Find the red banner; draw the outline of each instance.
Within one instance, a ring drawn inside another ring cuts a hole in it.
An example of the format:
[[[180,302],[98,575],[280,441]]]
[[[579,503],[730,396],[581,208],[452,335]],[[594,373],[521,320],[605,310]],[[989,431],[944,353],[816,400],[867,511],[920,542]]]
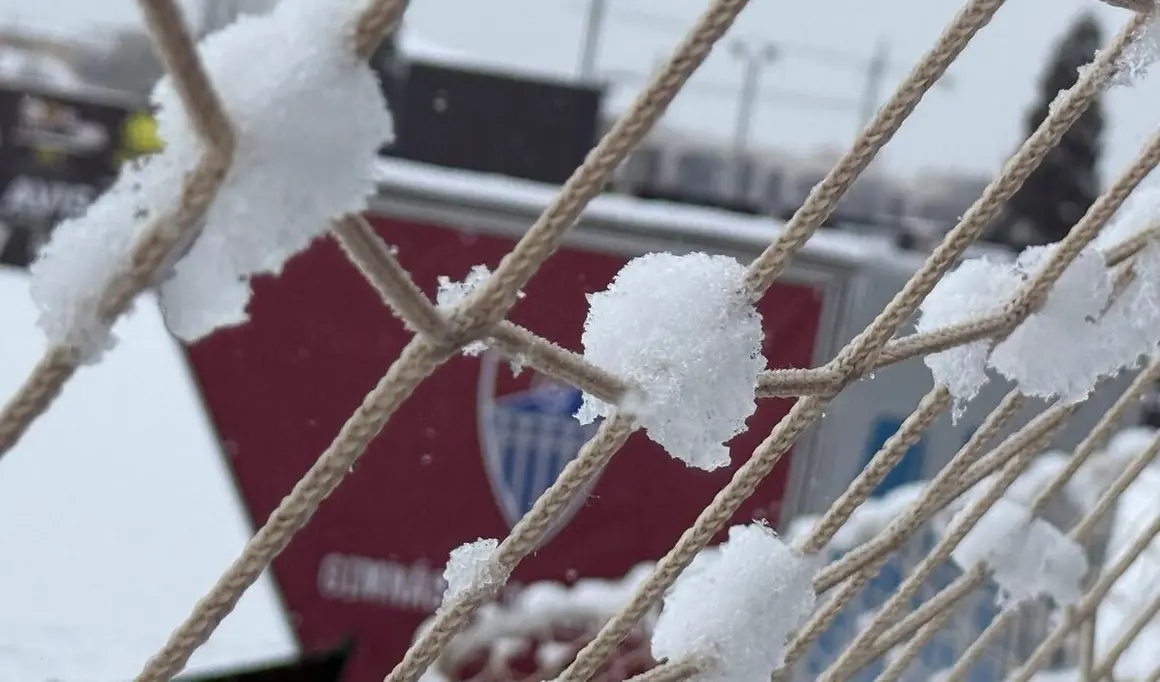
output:
[[[490,354],[479,358],[457,357],[432,376],[399,409],[347,479],[275,563],[275,575],[304,649],[327,650],[353,637],[358,642],[346,682],[377,682],[401,657],[417,626],[436,608],[442,591],[441,571],[451,548],[482,537],[502,538],[593,432],[569,416],[579,404],[579,393],[528,370],[514,375],[507,361]],[[282,277],[257,280],[249,324],[216,335],[190,349],[191,362],[241,492],[255,523],[261,523],[317,458],[411,337],[331,241],[324,241],[288,264]],[[661,557],[787,410],[790,400],[764,400],[749,422],[749,431],[733,441],[734,466],[710,473],[686,468],[641,433],[634,435],[598,480],[587,500],[570,511],[542,550],[524,562],[512,577],[515,585],[542,580],[570,581],[580,577],[618,577],[638,562]],[[556,254],[530,283],[510,319],[569,348],[577,349],[587,309],[585,294],[604,289],[628,257],[568,248]],[[475,263],[494,267],[513,244],[512,240],[397,220],[375,219],[375,226],[428,294],[433,294],[439,274],[461,280]],[[766,332],[765,352],[771,367],[809,367],[820,322],[821,293],[805,285],[777,284],[761,306]],[[739,522],[759,518],[777,521],[791,457],[787,455],[736,517]]]

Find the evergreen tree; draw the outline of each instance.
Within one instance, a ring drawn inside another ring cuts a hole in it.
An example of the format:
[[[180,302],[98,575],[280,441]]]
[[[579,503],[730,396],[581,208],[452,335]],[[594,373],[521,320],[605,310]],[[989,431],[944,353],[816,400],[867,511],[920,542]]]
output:
[[[1005,217],[1000,223],[998,240],[1017,248],[1054,242],[1062,239],[1093,203],[1099,194],[1098,160],[1101,152],[1104,121],[1100,99],[1096,99],[1049,153],[1008,204]],[[1047,116],[1049,107],[1060,91],[1070,88],[1078,80],[1078,69],[1089,62],[1102,43],[1102,29],[1092,14],[1085,14],[1079,18],[1060,42],[1042,80],[1039,101],[1027,116],[1028,135],[1038,127]]]

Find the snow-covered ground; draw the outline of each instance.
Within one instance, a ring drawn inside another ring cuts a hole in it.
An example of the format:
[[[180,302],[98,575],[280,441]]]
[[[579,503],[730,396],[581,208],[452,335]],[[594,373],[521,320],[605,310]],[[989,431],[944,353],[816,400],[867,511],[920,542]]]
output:
[[[240,550],[249,533],[249,525],[179,349],[166,332],[154,301],[146,299],[116,327],[122,344],[99,365],[81,370],[54,406],[0,464],[0,544],[4,549],[0,570],[0,680],[16,682],[88,682],[131,678]],[[191,663],[191,670],[222,669],[294,656],[297,647],[272,580],[263,576]],[[44,335],[37,327],[26,274],[0,267],[0,396],[11,396],[44,349]]]

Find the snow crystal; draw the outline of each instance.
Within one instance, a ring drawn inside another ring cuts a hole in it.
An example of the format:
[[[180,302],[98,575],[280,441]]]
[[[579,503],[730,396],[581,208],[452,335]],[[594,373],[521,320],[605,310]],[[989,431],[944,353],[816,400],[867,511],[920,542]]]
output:
[[[952,559],[963,571],[983,562],[993,571],[993,575],[1000,588],[1000,601],[1006,605],[1014,605],[1042,595],[1049,596],[1059,605],[1072,605],[1081,597],[1081,582],[1088,569],[1087,558],[1083,548],[1053,525],[1039,518],[1032,518],[1027,507],[1001,497],[982,517],[977,524],[952,552]],[[957,524],[968,510],[963,509],[952,523]]]
[[[1160,243],[1151,240],[1135,255],[1132,265],[1134,276],[1130,284],[1108,308],[1099,323],[1102,356],[1111,370],[1135,366],[1142,356],[1150,356],[1154,354],[1160,341]]]
[[[977,258],[965,261],[941,279],[922,303],[915,331],[921,333],[928,333],[944,327],[979,319],[996,312],[1017,290],[1022,280],[1011,266],[985,258]],[[987,382],[986,364],[991,342],[987,339],[982,339],[929,355],[924,360],[937,383],[946,387],[955,401],[954,418],[960,417],[967,403],[973,399]]]
[[[495,642],[503,638],[541,639],[545,632],[551,632],[561,627],[582,629],[598,628],[629,602],[636,589],[651,572],[654,566],[650,561],[636,566],[619,580],[588,578],[580,580],[572,587],[552,581],[535,582],[521,588],[509,602],[484,604],[478,609],[472,622],[449,642],[442,655],[446,661],[462,661],[477,654],[483,648],[492,649]],[[416,638],[435,621],[433,616],[418,628]],[[655,611],[650,610],[645,619],[646,628],[655,620]],[[549,650],[544,655],[564,654]],[[501,652],[491,650],[492,657]],[[575,652],[569,647],[568,657]]]
[[[1112,84],[1118,86],[1130,86],[1138,82],[1146,77],[1151,66],[1160,56],[1160,13],[1154,13],[1141,30],[1133,37],[1133,41],[1126,47],[1120,60],[1116,65],[1117,70],[1112,79]]]
[[[311,0],[282,0],[268,16],[245,16],[204,40],[198,49],[224,106],[235,126],[237,146],[233,167],[207,213],[200,235],[160,287],[167,324],[181,337],[192,342],[219,327],[244,320],[249,278],[259,273],[279,273],[285,261],[328,230],[331,218],[366,209],[366,199],[375,189],[373,174],[379,148],[391,139],[392,123],[373,70],[351,53],[347,28],[363,2],[318,3]],[[148,224],[177,206],[186,174],[196,166],[202,146],[168,76],[154,90],[159,135],[166,143],[164,151],[125,169],[112,190],[100,197],[83,217],[62,224],[33,267],[34,297],[42,312],[40,323],[52,343],[67,344],[95,356],[111,339],[95,313],[96,296],[127,264],[131,246]]]
[[[983,339],[930,355],[924,359],[936,382],[947,387],[955,401],[955,418],[986,383],[988,366],[1013,382],[1026,395],[1073,403],[1086,399],[1099,379],[1136,364],[1142,355],[1151,355],[1160,341],[1160,245],[1150,244],[1138,254],[1135,267],[1136,279],[1114,302],[1110,302],[1114,283],[1101,250],[1091,247],[1083,249],[1054,285],[1041,309],[1034,313],[988,353],[989,341]],[[1000,311],[1024,282],[1034,276],[1058,246],[1054,244],[1026,249],[1012,266],[983,259],[967,260],[941,280],[922,304],[916,328],[921,334]],[[1122,216],[1116,242],[1143,228],[1132,215]],[[1150,202],[1146,198],[1137,204],[1138,208]]]
[[[744,267],[733,258],[695,253],[681,256],[655,252],[629,261],[604,292],[589,295],[589,310],[582,339],[585,359],[624,378],[644,391],[619,406],[637,417],[651,439],[690,466],[712,471],[729,463],[729,450],[725,443],[744,431],[747,418],[756,410],[756,381],[767,365],[762,353],[763,334],[760,315],[743,292]],[[576,416],[584,424],[611,413],[614,407],[588,394]]]
[[[768,682],[770,675],[784,663],[784,646],[790,634],[806,620],[814,608],[815,595],[812,583],[815,572],[813,562],[794,553],[768,527],[755,523],[731,528],[728,539],[714,555],[700,554],[681,576],[667,595],[652,637],[652,650],[654,657],[675,662],[705,660],[709,665],[698,679],[734,682]]]
[[[1138,188],[1132,193],[1097,236],[1092,245],[1103,252],[1151,227],[1160,227],[1160,184]]]
[[[1100,377],[1117,369],[1110,361],[1108,354],[1097,352],[1104,342],[1098,322],[1112,293],[1112,282],[1102,254],[1090,246],[1082,251],[1053,286],[1042,308],[1031,315],[1003,341],[996,345],[990,356],[990,366],[1015,383],[1024,395],[1046,398],[1059,398],[1068,403],[1085,400]],[[1016,269],[1025,277],[1032,277],[1048,259],[1056,245],[1025,249],[1016,262]]]
[[[474,542],[467,543],[451,551],[449,560],[443,575],[447,585],[443,597],[443,604],[446,605],[454,602],[476,589],[494,584],[499,580],[498,570],[491,562],[492,555],[499,545],[496,539],[480,539]]]
[[[486,265],[476,265],[471,268],[464,281],[457,281],[442,275],[437,278],[438,286],[436,298],[437,306],[445,311],[454,308],[489,279],[492,274]],[[487,350],[486,344],[477,340],[465,346],[463,350],[464,355],[475,356]],[[512,361],[513,374],[517,374],[523,365]],[[517,298],[522,298],[526,295],[522,291],[517,293]]]

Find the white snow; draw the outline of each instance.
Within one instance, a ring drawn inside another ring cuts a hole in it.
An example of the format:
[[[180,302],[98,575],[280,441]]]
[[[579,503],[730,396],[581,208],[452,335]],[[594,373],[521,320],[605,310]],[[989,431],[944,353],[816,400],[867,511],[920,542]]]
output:
[[[1150,185],[1140,187],[1130,194],[1128,198],[1091,243],[1098,249],[1105,251],[1151,227],[1160,227],[1160,185]]]
[[[441,656],[444,661],[459,662],[486,648],[492,658],[503,654],[503,641],[511,639],[533,639],[541,637],[549,641],[554,630],[561,627],[598,628],[628,602],[636,589],[654,568],[650,561],[638,565],[617,581],[592,578],[581,579],[571,586],[549,581],[532,583],[520,589],[510,603],[488,603],[477,609],[474,621],[451,640]],[[541,643],[541,654],[548,657],[565,655],[559,648],[544,651]],[[651,626],[656,614],[651,613],[645,619],[646,626]],[[428,670],[432,680],[439,679],[434,666]],[[430,624],[430,619],[417,630],[416,636]]]
[[[928,333],[943,327],[981,319],[992,313],[1015,293],[1021,281],[1010,265],[985,258],[977,258],[965,261],[939,281],[920,305],[916,331],[920,333]],[[935,382],[946,387],[954,401],[953,415],[956,420],[965,410],[968,402],[974,398],[988,381],[986,365],[991,343],[990,339],[982,339],[926,356],[924,362],[931,371]]]
[[[854,511],[834,535],[827,546],[831,549],[839,551],[848,551],[871,540],[886,530],[895,519],[908,512],[911,506],[917,502],[927,485],[924,480],[896,486],[880,497],[868,499]],[[796,517],[791,521],[784,534],[787,541],[794,543],[802,541],[810,535],[821,517],[813,515]]]
[[[730,528],[728,539],[715,554],[700,554],[667,594],[652,637],[652,650],[655,658],[672,661],[705,661],[706,667],[698,676],[699,680],[729,682],[766,682],[774,671],[783,665],[786,639],[812,614],[815,602],[813,584],[815,564],[791,550],[770,529],[759,523]]]
[[[147,296],[116,326],[125,348],[100,366],[82,369],[51,408],[0,463],[0,543],[5,548],[0,577],[0,680],[76,682],[130,679],[240,551],[250,532],[249,522],[181,352],[167,333],[153,297]],[[298,646],[271,578],[263,575],[189,664],[192,674],[262,664],[296,656]],[[3,319],[4,362],[0,363],[0,400],[12,394],[45,349],[25,274],[0,267],[0,315]]]
[[[756,381],[767,362],[762,354],[763,333],[760,314],[748,300],[743,289],[744,266],[731,257],[697,253],[681,256],[656,252],[628,261],[605,291],[588,295],[589,309],[582,338],[585,359],[626,379],[644,394],[630,396],[621,407],[638,418],[650,438],[690,466],[712,471],[729,463],[729,451],[725,443],[745,430],[745,421],[756,410]],[[576,417],[586,424],[612,413],[614,407],[588,394]]]
[[[1032,518],[1027,508],[1006,498],[1000,498],[982,517],[977,524],[952,552],[952,560],[966,572],[981,562],[988,566],[1000,588],[1000,601],[1006,606],[1022,603],[1041,595],[1051,597],[1057,605],[1072,605],[1081,597],[1081,582],[1088,570],[1086,554],[1082,546],[1070,539],[1051,523],[1039,518]]]
[[[928,356],[925,361],[937,382],[947,387],[954,399],[956,417],[987,382],[988,366],[1011,381],[1025,395],[1071,403],[1087,399],[1099,379],[1135,365],[1141,356],[1153,353],[1160,338],[1160,246],[1151,245],[1140,254],[1134,283],[1112,304],[1113,280],[1102,251],[1090,246],[1079,253],[1052,288],[1043,306],[988,352],[989,341],[980,340]],[[980,258],[966,261],[939,282],[921,306],[916,328],[922,333],[999,312],[1023,282],[1036,275],[1058,245],[1027,248],[1012,265]]]
[[[486,265],[475,265],[470,270],[464,280],[458,281],[442,275],[437,278],[438,287],[436,298],[437,306],[444,311],[448,311],[456,306],[487,281],[492,274]],[[476,341],[464,346],[463,353],[468,356],[476,356],[487,350],[487,345],[481,341]],[[521,291],[517,293],[517,298],[522,298],[526,295]],[[513,371],[516,366],[513,362]]]
[[[1086,399],[1100,377],[1117,369],[1109,364],[1107,356],[1099,351],[1104,333],[1097,323],[1107,304],[1112,291],[1112,281],[1102,254],[1090,246],[1082,251],[1053,286],[1042,309],[1031,315],[1003,341],[996,345],[990,356],[990,364],[998,372],[1016,383],[1023,394],[1045,398],[1060,398],[1065,402],[1076,402]],[[1025,249],[1016,262],[1016,270],[1025,277],[1032,277],[1050,257],[1056,245]]]
[[[447,605],[453,603],[473,591],[495,584],[501,577],[492,562],[492,556],[498,545],[497,539],[480,539],[474,542],[467,543],[452,550],[443,576],[447,584],[443,597],[443,604]]]
[[[1101,605],[1096,622],[1096,649],[1101,652],[1108,651],[1160,590],[1160,540],[1153,540],[1146,550],[1113,586]],[[1145,471],[1122,495],[1116,507],[1116,519],[1109,540],[1105,565],[1113,565],[1160,512],[1160,470],[1153,466]],[[1117,681],[1145,680],[1157,666],[1156,650],[1160,645],[1160,620],[1153,620],[1125,653],[1115,667],[1114,676]]]
[[[373,173],[379,147],[392,137],[392,122],[373,71],[350,53],[347,25],[363,3],[350,0],[328,3],[282,0],[268,16],[245,16],[204,40],[198,49],[237,133],[235,162],[208,213],[200,235],[161,287],[165,317],[172,331],[186,340],[198,340],[218,327],[244,321],[249,278],[258,273],[279,273],[285,261],[328,230],[331,218],[364,209],[375,188]],[[126,170],[111,191],[97,200],[85,216],[61,224],[33,268],[34,292],[50,342],[71,345],[96,358],[107,345],[108,337],[95,313],[96,295],[126,265],[131,246],[146,225],[178,205],[185,175],[195,166],[202,147],[168,77],[154,89],[159,135],[166,143],[165,150]]]
[[[1142,356],[1154,355],[1160,338],[1160,243],[1151,239],[1135,256],[1132,265],[1134,276],[1130,284],[1108,308],[1100,322],[1102,337],[1101,354],[1105,356],[1108,365],[1115,367],[1131,367],[1136,365]]]
[[[1152,17],[1134,38],[1133,42],[1128,45],[1117,65],[1118,70],[1113,79],[1112,84],[1119,86],[1131,86],[1146,78],[1151,65],[1160,57],[1160,14],[1154,13]]]

